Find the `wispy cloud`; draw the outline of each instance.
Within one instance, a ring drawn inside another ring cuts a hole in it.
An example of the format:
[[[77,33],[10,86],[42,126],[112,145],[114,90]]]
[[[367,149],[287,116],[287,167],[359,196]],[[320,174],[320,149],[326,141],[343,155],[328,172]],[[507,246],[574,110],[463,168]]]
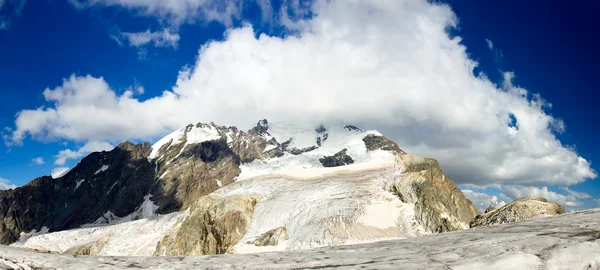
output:
[[[20,17],[25,6],[28,0],[0,0],[0,14],[0,30],[8,30],[13,22],[15,20]]]
[[[67,149],[59,151],[59,153],[55,156],[55,160],[54,164],[61,166],[65,164],[67,160],[72,159],[77,159],[82,157],[90,153],[100,151],[110,150],[114,147],[110,143],[97,141],[90,141],[80,148],[76,150]]]
[[[37,165],[41,165],[45,164],[45,162],[43,158],[41,157],[36,157],[31,160],[31,164]]]
[[[494,44],[491,40],[486,38],[485,40],[487,44],[488,48],[494,55],[495,60],[497,61],[503,58],[503,54],[501,50],[494,46]]]
[[[125,32],[121,33],[117,36],[113,36],[113,39],[117,41],[121,45],[126,44],[133,47],[140,47],[150,45],[156,47],[171,47],[176,49],[180,38],[179,34],[172,32],[168,29],[164,29],[161,31],[152,32],[149,29],[143,32]]]

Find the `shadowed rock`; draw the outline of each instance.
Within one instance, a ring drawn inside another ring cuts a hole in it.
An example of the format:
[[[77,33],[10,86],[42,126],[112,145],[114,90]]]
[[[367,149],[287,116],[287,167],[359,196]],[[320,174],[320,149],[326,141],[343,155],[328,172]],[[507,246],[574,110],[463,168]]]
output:
[[[333,167],[346,165],[354,163],[354,161],[350,156],[346,154],[347,150],[348,149],[343,149],[337,153],[332,156],[323,156],[325,157],[319,159],[320,163],[325,167]]]

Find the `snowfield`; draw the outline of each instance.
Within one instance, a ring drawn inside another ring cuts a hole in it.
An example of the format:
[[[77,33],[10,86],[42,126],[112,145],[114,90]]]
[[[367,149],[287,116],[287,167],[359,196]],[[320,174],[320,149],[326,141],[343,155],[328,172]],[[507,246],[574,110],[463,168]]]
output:
[[[95,257],[62,255],[38,253],[4,246],[0,247],[0,268],[4,266],[16,268],[50,267],[60,269],[118,269],[135,268],[158,269],[269,269],[313,268],[326,269],[330,268],[343,269],[485,269],[600,269],[600,209],[592,209],[568,214],[517,223],[500,225],[400,240],[383,241],[375,243],[320,248],[300,251],[272,252],[247,255],[239,254],[207,256],[173,257]]]

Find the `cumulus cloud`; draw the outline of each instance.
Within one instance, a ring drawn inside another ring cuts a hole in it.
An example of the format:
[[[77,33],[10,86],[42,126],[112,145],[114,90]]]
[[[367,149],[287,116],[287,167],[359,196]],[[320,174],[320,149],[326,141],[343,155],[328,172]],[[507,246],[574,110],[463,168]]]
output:
[[[481,211],[485,211],[486,207],[492,206],[495,208],[505,205],[505,201],[499,201],[497,196],[475,191],[468,189],[461,190],[468,199],[472,201],[474,206]]]
[[[545,198],[550,201],[558,203],[566,207],[573,207],[582,206],[583,202],[580,200],[591,199],[590,195],[586,193],[573,191],[565,187],[560,188],[566,192],[566,195],[551,191],[546,187],[521,186],[515,185],[507,185],[502,187],[502,192],[501,197],[509,198],[511,200],[522,197],[531,196],[537,196]]]
[[[178,33],[173,32],[167,29],[160,31],[152,32],[149,29],[143,32],[124,32],[119,34],[121,35],[113,38],[120,43],[119,44],[127,43],[129,45],[133,47],[140,47],[148,45],[152,45],[155,47],[168,47],[177,48],[180,37]]]
[[[46,164],[45,163],[45,162],[43,158],[44,157],[36,157],[31,160],[31,164],[40,165]]]
[[[67,160],[72,159],[77,159],[82,157],[90,153],[94,152],[111,150],[113,147],[110,143],[106,142],[94,141],[89,141],[84,145],[80,148],[76,150],[67,149],[59,151],[59,153],[55,156],[55,160],[54,164],[61,166],[65,164]]]
[[[53,169],[51,173],[51,177],[55,179],[59,178],[63,176],[70,171],[70,168],[66,167],[58,167],[54,169]]]
[[[8,30],[14,20],[21,16],[21,14],[28,0],[0,0],[0,30]]]
[[[15,189],[17,186],[13,184],[8,180],[4,178],[0,177],[0,190]]]
[[[81,141],[121,141],[127,139],[145,139],[162,135],[191,122],[202,121],[247,128],[258,119],[313,124],[340,121],[377,129],[396,141],[405,150],[414,154],[438,158],[446,173],[458,183],[480,185],[498,184],[527,185],[572,185],[597,176],[587,160],[577,154],[572,148],[563,146],[554,133],[564,131],[564,123],[549,113],[549,103],[515,83],[514,74],[508,73],[502,85],[496,85],[485,76],[473,73],[477,63],[470,59],[460,37],[448,35],[447,29],[457,27],[457,18],[449,6],[427,1],[316,1],[310,7],[311,18],[293,19],[294,34],[283,37],[256,34],[250,25],[228,29],[223,41],[212,41],[202,46],[195,64],[182,69],[173,88],[143,102],[134,97],[132,90],[119,95],[100,77],[72,76],[64,80],[61,86],[44,90],[45,107],[19,112],[8,143],[20,143],[27,136],[39,139],[63,139]],[[160,13],[193,12],[180,9],[179,5],[191,5],[191,1],[98,1],[85,2],[111,5],[119,3],[146,13]],[[93,122],[88,115],[95,115]]]

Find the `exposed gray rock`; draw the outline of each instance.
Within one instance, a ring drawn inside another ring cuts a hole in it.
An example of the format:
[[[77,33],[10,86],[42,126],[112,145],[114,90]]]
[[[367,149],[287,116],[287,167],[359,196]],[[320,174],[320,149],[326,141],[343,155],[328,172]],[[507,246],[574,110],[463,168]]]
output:
[[[470,200],[469,201],[452,180],[443,175],[442,171],[438,163],[435,159],[419,157],[405,154],[398,157],[403,175],[391,187],[391,191],[399,196],[402,201],[415,204],[415,216],[422,226],[433,232],[442,232],[467,229],[470,223],[476,215],[477,211]]]
[[[166,235],[158,245],[154,255],[168,255],[172,256],[189,255],[222,254],[226,253],[231,247],[237,243],[246,232],[247,228],[251,221],[254,208],[260,197],[245,195],[230,196],[222,198],[215,195],[209,195],[203,197],[190,208],[190,213],[178,230],[171,235]]]
[[[401,155],[405,154],[405,152],[400,149],[396,143],[383,136],[382,136],[370,134],[363,138],[363,140],[368,151],[379,150],[383,150],[395,152],[396,154]]]
[[[537,197],[523,197],[515,200],[501,207],[485,212],[485,214],[479,215],[475,218],[471,224],[471,227],[477,227],[516,222],[543,217],[553,216],[565,213],[565,208],[557,203],[548,202],[545,198]]]
[[[347,150],[348,149],[343,149],[337,153],[332,156],[323,156],[325,157],[319,159],[320,163],[325,167],[333,167],[346,165],[354,163],[354,161],[350,156],[346,154]]]

